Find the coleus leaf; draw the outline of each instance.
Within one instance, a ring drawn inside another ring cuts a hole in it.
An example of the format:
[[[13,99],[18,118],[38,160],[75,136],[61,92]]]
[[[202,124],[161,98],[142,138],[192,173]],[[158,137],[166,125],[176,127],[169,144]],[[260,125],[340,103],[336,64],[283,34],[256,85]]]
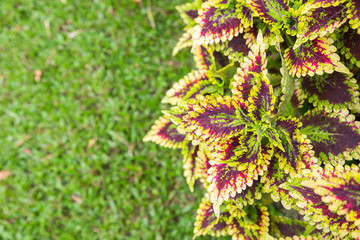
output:
[[[201,46],[194,46],[193,49],[194,58],[196,65],[198,69],[209,70],[212,65],[215,64],[215,60],[211,50],[206,47],[199,45]]]
[[[250,48],[246,45],[246,41],[243,37],[243,34],[233,38],[232,40],[227,43],[227,47],[225,48],[224,53],[226,55],[231,59],[237,61],[241,61],[239,60],[243,58],[243,56],[247,56],[250,50]]]
[[[212,159],[210,150],[205,146],[202,144],[200,144],[199,150],[196,157],[195,161],[197,172],[198,173],[196,173],[199,178],[199,179],[204,185],[205,189],[207,189],[209,184],[208,185],[207,179],[209,176],[208,171],[211,167],[210,163],[211,159]]]
[[[276,128],[278,129],[280,137],[282,141],[285,151],[278,151],[274,155],[278,158],[279,166],[282,169],[291,176],[297,173],[303,168],[307,168],[311,166],[315,160],[313,157],[314,153],[308,139],[300,131],[301,123],[295,118],[288,118],[280,117],[276,122]]]
[[[193,141],[193,144],[197,145],[201,142],[205,142],[209,144],[215,143],[223,139],[227,139],[240,134],[245,128],[247,123],[252,121],[242,113],[241,109],[244,109],[244,105],[235,97],[231,98],[228,96],[223,97],[218,94],[203,96],[198,94],[195,99],[191,99],[186,102],[182,106],[173,108],[170,112],[175,122],[178,122],[179,126],[178,129],[181,133],[186,134],[188,139]],[[177,120],[175,115],[180,116]]]
[[[265,148],[261,148],[261,143],[256,133],[249,133],[240,139],[236,137],[230,139],[226,141],[222,141],[214,154],[214,160],[209,163],[213,166],[209,169],[209,175],[208,179],[209,185],[208,191],[210,194],[210,199],[213,204],[215,213],[218,214],[220,206],[223,201],[227,201],[230,197],[234,197],[248,186],[251,187],[254,180],[257,180],[259,175],[263,175],[264,171],[269,163],[269,160],[272,154],[271,149]]]
[[[323,72],[329,73],[333,73],[335,71],[349,73],[349,71],[340,61],[340,57],[336,53],[336,47],[332,46],[333,40],[326,37],[318,38],[300,45],[298,48],[290,47],[286,50],[284,55],[286,64],[289,70],[289,72],[292,76],[296,75],[297,77],[309,75],[313,77],[315,73],[319,75],[323,75]]]
[[[226,56],[231,60],[242,62],[244,56],[247,56],[250,50],[246,43],[246,39],[244,38],[244,34],[239,34],[238,36],[233,38],[232,40],[225,42],[221,42],[217,44],[215,44],[216,51],[222,51],[224,54]]]
[[[360,30],[357,34],[355,30],[349,29],[344,33],[339,42],[342,43],[341,50],[341,54],[343,54],[346,58],[350,60],[352,64],[356,64],[357,67],[360,67],[360,48],[359,48],[357,43],[360,42]]]
[[[265,120],[268,115],[272,112],[274,108],[275,98],[273,94],[273,89],[268,79],[265,77],[257,73],[253,73],[255,85],[251,88],[250,93],[249,99],[245,103],[248,107],[249,113],[253,115],[257,120]]]
[[[291,196],[295,198],[297,206],[300,208],[300,214],[306,215],[303,217],[313,225],[316,224],[317,228],[327,232],[331,231],[333,235],[338,236],[342,239],[349,234],[355,238],[360,236],[360,227],[354,223],[356,219],[354,213],[358,213],[358,197],[355,189],[359,188],[358,181],[350,180],[352,176],[359,174],[359,167],[353,165],[352,167],[346,166],[345,168],[339,165],[335,168],[330,165],[326,165],[324,170],[319,166],[315,166],[310,170],[304,171],[298,176],[282,186],[290,191]],[[333,193],[338,197],[335,202],[327,203],[327,200],[334,197]],[[350,213],[351,217],[347,219],[346,213]],[[348,180],[345,179],[347,174]],[[354,212],[350,211],[356,209]],[[329,186],[324,188],[325,185]],[[328,196],[325,194],[331,194]]]
[[[172,86],[172,88],[167,91],[166,95],[162,101],[164,103],[169,103],[173,105],[177,104],[181,101],[193,98],[198,94],[202,94],[209,93],[216,91],[216,86],[212,84],[212,81],[210,81],[206,73],[203,69],[199,71],[193,71],[191,72]]]
[[[284,146],[283,148],[282,140],[278,131],[276,130],[278,129],[271,128],[267,128],[263,133],[269,140],[270,144],[275,145],[273,146],[277,147],[283,151],[285,151]]]
[[[300,220],[294,219],[288,217],[275,215],[271,214],[273,215],[270,215],[270,234],[275,237],[277,238],[296,239],[303,239],[301,240],[308,239],[318,239],[315,237],[322,233],[318,231],[316,229],[312,231],[308,234],[306,233],[307,229],[311,228],[313,227],[306,222]],[[306,234],[306,236],[303,235]]]
[[[191,3],[187,3],[176,7],[177,10],[180,14],[180,16],[185,24],[190,26],[195,24],[195,20],[198,16],[198,9],[196,1]]]
[[[155,122],[151,129],[146,135],[143,140],[144,142],[151,141],[156,143],[160,145],[161,146],[171,148],[181,148],[183,145],[186,135],[182,134],[177,131],[177,126],[173,123],[171,122],[170,117],[166,116],[162,116]]]
[[[342,24],[346,22],[347,18],[346,13],[346,6],[343,4],[336,6],[331,6],[324,8],[320,7],[312,10],[303,15],[299,18],[297,40],[294,45],[294,49],[298,48],[299,46],[309,40],[312,40],[318,37],[322,37],[332,33],[335,29],[339,28]]]
[[[199,16],[196,21],[198,25],[196,27],[194,38],[197,44],[199,45],[203,44],[208,45],[214,43],[218,43],[222,40],[224,42],[231,39],[236,36],[243,31],[246,26],[246,22],[239,18],[237,10],[234,4],[232,4],[232,7],[224,8],[217,7],[214,2],[208,2],[203,4],[203,8],[199,12]]]
[[[348,0],[305,0],[303,4],[301,5],[300,10],[302,13],[303,14],[307,13],[309,10],[313,9],[330,7],[331,6],[337,6],[347,1]]]
[[[198,236],[204,235],[212,233],[219,235],[225,235],[228,231],[228,227],[226,223],[226,222],[230,217],[230,215],[228,211],[224,211],[217,217],[214,212],[212,205],[209,199],[209,196],[206,194],[203,198],[199,208],[197,211],[197,216],[195,222],[194,234],[194,238]]]
[[[347,4],[347,11],[349,22],[350,26],[354,29],[357,29],[357,31],[360,35],[360,2],[356,0],[349,0]]]
[[[246,207],[247,215],[241,218],[234,218],[228,222],[230,235],[232,235],[232,239],[236,240],[240,240],[244,239],[249,240],[266,239],[264,238],[268,231],[269,221],[269,215],[267,207],[259,205],[255,205],[250,207]]]
[[[254,72],[266,77],[267,72],[266,66],[267,62],[266,59],[265,46],[261,32],[258,36],[257,44],[253,45],[249,54],[244,60],[241,64],[241,68],[238,68],[237,73],[234,77],[234,81],[233,81],[231,90],[233,94],[240,98],[243,102],[248,101],[250,96],[250,92],[253,87],[258,81],[254,78]]]
[[[198,154],[199,150],[199,145],[194,146],[189,142],[183,145],[186,145],[183,147],[182,154],[184,157],[183,162],[184,176],[191,192],[195,191],[194,190],[194,185],[195,181],[198,177],[198,171],[196,162],[196,158]]]
[[[195,28],[188,28],[183,34],[178,41],[172,53],[174,57],[179,51],[180,51],[185,48],[190,47],[193,45],[193,40],[192,36],[194,29]]]
[[[301,120],[303,124],[301,132],[308,136],[313,146],[314,156],[322,160],[326,163],[339,164],[344,164],[345,159],[350,160],[353,158],[359,159],[360,153],[360,130],[359,123],[355,121],[355,117],[353,115],[349,115],[348,111],[337,112],[332,114],[328,114],[323,112],[312,111],[305,115]]]
[[[314,189],[314,193],[321,196],[322,201],[328,204],[330,211],[337,213],[339,215],[345,215],[347,221],[354,222],[355,226],[360,226],[360,172],[359,167],[354,165],[351,167],[346,165],[345,168],[341,166],[337,166],[337,168],[328,167],[322,172],[320,172],[320,176],[315,180],[310,180],[300,183],[304,186]]]
[[[359,98],[358,85],[356,84],[356,80],[352,78],[352,74],[348,74],[337,72],[330,74],[323,74],[322,76],[316,75],[312,77],[307,76],[300,78],[301,89],[306,98],[312,103],[319,108],[325,109],[327,111],[337,111],[340,109],[354,108],[355,105],[359,102]]]
[[[238,18],[241,19],[242,25],[244,29],[245,29],[249,28],[253,26],[253,13],[249,5],[246,1],[237,1],[236,7],[236,11],[238,14]]]
[[[263,21],[272,26],[276,26],[275,28],[276,30],[280,29],[289,10],[288,1],[286,0],[252,0],[251,5],[253,10]]]

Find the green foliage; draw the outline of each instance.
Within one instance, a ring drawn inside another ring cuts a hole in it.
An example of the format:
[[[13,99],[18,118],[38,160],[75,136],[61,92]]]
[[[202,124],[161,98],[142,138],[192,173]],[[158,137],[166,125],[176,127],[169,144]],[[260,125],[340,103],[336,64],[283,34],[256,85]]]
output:
[[[174,80],[190,71],[191,55],[184,52],[175,57],[171,57],[171,49],[177,43],[173,36],[180,37],[183,25],[175,8],[182,0],[151,1],[151,8],[156,26],[155,30],[150,25],[147,12],[147,0],[140,6],[132,0],[47,0],[43,1],[31,0],[0,0],[0,171],[10,171],[10,175],[0,182],[0,240],[58,240],[81,239],[87,240],[192,239],[192,229],[188,227],[195,218],[195,211],[201,199],[201,192],[191,196],[182,177],[182,162],[166,149],[143,143],[141,139],[150,127],[154,118],[160,115],[159,108],[161,99]],[[43,73],[39,80],[35,80],[35,70],[39,70]]]
[[[163,102],[171,103],[170,109],[164,111],[165,117],[175,124],[183,142],[184,165],[186,180],[193,192],[195,179],[200,179],[207,192],[199,208],[195,224],[194,237],[202,235],[231,235],[233,239],[355,239],[360,238],[360,171],[358,166],[360,157],[360,110],[358,84],[360,73],[358,66],[360,47],[356,43],[359,38],[359,20],[360,6],[356,0],[214,0],[210,1],[195,1],[177,8],[187,25],[186,31],[176,48],[175,54],[181,49],[190,46],[198,69],[179,81],[168,93]],[[154,126],[158,132],[150,131],[144,140],[157,142],[162,128]],[[172,129],[171,134],[161,135],[163,142],[171,140],[174,134]],[[198,174],[199,165],[207,167],[206,174]]]

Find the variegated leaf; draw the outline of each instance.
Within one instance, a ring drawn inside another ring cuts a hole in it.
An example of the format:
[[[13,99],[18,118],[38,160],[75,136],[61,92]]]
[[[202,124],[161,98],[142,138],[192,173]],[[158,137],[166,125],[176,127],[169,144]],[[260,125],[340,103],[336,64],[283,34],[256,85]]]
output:
[[[358,86],[355,79],[352,78],[352,74],[346,74],[338,72],[335,72],[331,74],[323,74],[322,76],[316,75],[312,77],[307,76],[300,78],[302,92],[309,101],[319,108],[325,109],[327,111],[337,111],[340,109],[354,108],[359,101],[359,97]]]
[[[360,30],[358,34],[354,29],[349,29],[344,33],[339,42],[342,46],[341,47],[341,54],[342,54],[348,59],[350,59],[350,62],[360,68],[360,49],[358,44],[356,43],[360,42]]]
[[[207,75],[205,71],[202,70],[198,71],[193,71],[191,72],[172,86],[172,88],[167,91],[166,95],[162,101],[164,103],[169,103],[173,105],[177,104],[181,101],[193,98],[198,94],[202,94],[209,93],[216,91],[216,86],[212,84]]]
[[[234,4],[231,8],[217,8],[215,3],[209,2],[203,4],[203,8],[199,12],[199,16],[196,21],[197,21],[196,31],[194,37],[198,45],[204,44],[207,45],[214,43],[224,42],[231,39],[236,36],[243,31],[246,26],[244,21],[238,17],[238,13]]]
[[[223,201],[227,201],[231,197],[235,197],[237,193],[241,193],[241,191],[246,189],[246,186],[252,186],[254,180],[258,179],[258,175],[263,175],[264,171],[269,163],[268,160],[270,159],[272,152],[268,148],[261,149],[261,143],[256,133],[248,133],[248,135],[243,137],[240,139],[235,137],[226,141],[222,141],[219,147],[214,154],[214,161],[209,163],[213,165],[212,166],[209,171],[209,179],[208,177],[209,186],[208,191],[210,192],[211,202],[213,202],[215,212],[218,213],[219,208]]]
[[[330,6],[325,8],[321,7],[312,10],[303,15],[299,18],[297,40],[294,46],[294,49],[298,48],[302,44],[309,40],[312,40],[318,37],[322,37],[327,35],[331,33],[336,29],[340,27],[344,23],[345,23],[347,19],[346,8],[345,4],[341,4],[337,6]]]
[[[294,118],[279,118],[276,122],[276,128],[278,129],[280,137],[282,140],[283,146],[285,151],[279,151],[274,155],[278,158],[277,160],[279,163],[279,167],[285,171],[285,173],[290,173],[290,176],[292,176],[298,172],[303,168],[307,168],[312,165],[314,160],[313,155],[312,147],[309,142],[305,135],[300,132],[301,122]]]
[[[246,43],[246,39],[244,38],[244,34],[239,34],[239,35],[228,42],[224,43],[225,46],[223,47],[224,51],[224,54],[229,57],[228,58],[232,60],[241,62],[243,60],[244,56],[247,56],[250,50]]]
[[[236,11],[238,14],[238,18],[241,19],[243,29],[246,29],[253,26],[253,13],[249,5],[246,1],[237,1],[236,10]]]
[[[194,185],[195,181],[199,176],[197,175],[198,171],[196,162],[196,158],[199,151],[199,145],[193,146],[189,141],[188,143],[183,145],[186,145],[183,147],[182,154],[184,157],[183,162],[184,176],[191,192],[195,191],[194,190]]]
[[[211,229],[207,234],[212,236],[217,237],[229,235],[229,226],[227,223],[228,219],[232,217],[231,216],[230,213],[224,212],[221,216],[219,220]]]
[[[309,180],[301,183],[302,185],[313,189],[315,194],[320,195],[323,202],[324,202],[329,206],[329,210],[340,215],[345,215],[347,221],[352,222],[357,226],[360,226],[360,171],[358,166],[354,165],[352,167],[348,166],[343,167],[338,165],[335,169],[329,166],[324,169],[324,171],[319,173],[316,180]]]
[[[348,16],[346,16],[350,19],[349,21],[350,25],[353,29],[357,29],[358,34],[360,34],[360,2],[357,0],[349,0],[347,4],[347,12]]]
[[[171,121],[169,117],[167,116],[162,116],[155,122],[151,129],[146,135],[143,140],[144,142],[151,141],[156,143],[160,145],[161,146],[171,148],[181,148],[183,144],[185,139],[185,135],[178,132],[177,130],[177,126],[173,123]]]
[[[251,3],[252,8],[256,14],[257,15],[265,22],[270,25],[275,27],[276,30],[279,30],[287,16],[287,14],[289,10],[288,1],[286,0],[252,0]]]
[[[301,14],[305,14],[310,10],[320,8],[324,8],[332,6],[337,6],[347,1],[348,0],[304,0],[302,6],[301,4],[300,11],[303,13]]]
[[[196,2],[191,2],[193,3],[187,3],[176,7],[177,11],[179,12],[182,19],[186,25],[193,25],[195,24],[195,20],[198,16],[198,10]]]
[[[322,232],[316,229],[315,229],[309,233],[307,233],[307,229],[314,228],[306,222],[304,221],[276,215],[270,215],[270,234],[276,238],[297,239],[305,240],[306,239],[317,239],[316,236],[318,236],[322,234]],[[302,235],[306,234],[306,236]],[[295,237],[297,236],[298,238]]]
[[[212,205],[209,199],[209,196],[206,194],[202,200],[202,201],[198,210],[197,211],[197,216],[195,222],[194,234],[194,238],[198,236],[209,234],[212,232],[214,233],[219,232],[223,232],[227,233],[227,228],[229,227],[225,224],[229,217],[230,217],[229,212],[225,210],[221,215],[217,217],[214,212]]]
[[[251,50],[248,55],[241,64],[241,68],[238,68],[237,73],[234,77],[232,93],[244,101],[248,101],[250,96],[250,92],[253,86],[257,84],[257,80],[254,77],[254,72],[266,77],[267,72],[266,67],[267,62],[266,60],[265,45],[263,40],[261,32],[258,36],[257,44],[252,46]]]
[[[301,45],[297,48],[290,47],[286,50],[284,55],[286,64],[290,74],[297,77],[309,75],[313,77],[315,73],[319,75],[323,75],[323,72],[329,73],[333,73],[335,70],[341,72],[349,73],[349,71],[340,61],[340,57],[335,53],[336,49],[333,45],[332,47],[333,40],[324,36],[323,38],[318,38],[307,42]]]
[[[350,160],[353,158],[359,159],[360,149],[360,132],[359,123],[354,121],[355,119],[354,115],[349,115],[347,111],[342,112],[337,112],[333,114],[327,114],[323,112],[311,112],[305,115],[301,120],[303,124],[301,132],[306,134],[310,140],[313,147],[315,157],[321,159],[326,163],[339,164],[344,164],[345,160]]]
[[[328,193],[327,191],[335,190],[330,187],[329,189],[317,189],[318,185],[327,184],[327,179],[339,182],[338,177],[344,172],[348,172],[351,176],[351,172],[359,172],[359,168],[357,166],[349,167],[344,171],[344,168],[340,166],[334,169],[331,165],[326,165],[325,170],[319,166],[313,167],[312,171],[306,171],[282,186],[284,188],[290,191],[290,195],[296,199],[296,204],[299,209],[301,214],[305,215],[304,219],[308,221],[312,224],[316,224],[317,228],[327,232],[331,231],[336,236],[340,236],[342,239],[348,236],[351,236],[355,238],[360,236],[360,229],[359,225],[356,225],[354,220],[347,219],[346,212],[342,212],[343,214],[336,213],[336,210],[340,210],[342,201],[347,201],[351,200],[351,204],[346,207],[353,208],[357,203],[354,204],[353,199],[357,197],[353,194],[357,192],[351,188],[358,187],[353,181],[346,188],[342,188],[341,198],[336,200],[331,207],[326,201],[326,196],[324,202],[322,195],[317,193]],[[333,207],[337,205],[340,209]]]
[[[269,140],[270,144],[271,144],[283,151],[285,151],[284,147],[282,143],[282,140],[279,133],[277,129],[271,128],[267,128],[265,132],[263,133]]]
[[[265,120],[268,115],[272,112],[274,108],[275,98],[273,94],[273,89],[269,81],[266,77],[261,75],[257,73],[253,73],[254,77],[255,83],[250,91],[250,95],[248,100],[249,101],[245,103],[248,107],[249,113],[253,115],[257,120]]]
[[[181,116],[181,120],[173,119],[179,122],[179,126],[178,130],[182,133],[187,134],[188,140],[193,140],[193,144],[197,145],[201,142],[205,142],[209,144],[215,143],[223,139],[227,139],[240,134],[245,128],[247,123],[251,123],[251,120],[247,118],[244,114],[240,115],[240,111],[245,107],[235,98],[231,98],[227,96],[223,97],[219,95],[206,95],[208,96],[197,95],[195,99],[188,100],[183,106],[175,108],[171,111]]]
[[[246,209],[247,215],[243,218],[233,218],[232,221],[229,221],[230,232],[233,240],[250,240],[265,239],[265,235],[268,231],[269,221],[269,214],[267,208],[268,207],[256,205],[255,206],[247,207]]]
[[[198,69],[209,70],[211,65],[215,64],[215,61],[211,50],[203,46],[195,46],[193,49],[194,58],[196,65]]]
[[[180,51],[185,48],[190,47],[193,45],[193,40],[192,36],[194,29],[195,28],[188,28],[183,34],[178,41],[172,53],[174,57],[179,51]]]
[[[205,146],[201,145],[200,146],[197,156],[195,160],[197,168],[197,175],[198,175],[200,180],[204,185],[205,189],[209,188],[208,187],[208,183],[207,181],[208,175],[209,177],[208,171],[211,167],[210,162],[212,158],[211,155],[211,153]]]

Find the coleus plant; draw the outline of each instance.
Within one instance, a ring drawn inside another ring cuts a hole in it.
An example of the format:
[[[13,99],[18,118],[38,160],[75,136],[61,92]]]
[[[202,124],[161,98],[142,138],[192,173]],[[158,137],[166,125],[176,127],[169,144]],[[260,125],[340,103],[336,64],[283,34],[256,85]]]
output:
[[[197,212],[193,238],[202,235],[216,236],[231,235],[233,239],[360,239],[360,121],[359,87],[357,82],[360,78],[360,0],[215,0],[205,1],[197,0],[177,7],[186,25],[185,32],[174,49],[174,54],[189,46],[196,62],[196,69],[175,83],[167,93],[162,102],[170,105],[145,137],[143,141],[152,141],[165,147],[182,149],[184,175],[192,192],[197,179],[206,192]]]

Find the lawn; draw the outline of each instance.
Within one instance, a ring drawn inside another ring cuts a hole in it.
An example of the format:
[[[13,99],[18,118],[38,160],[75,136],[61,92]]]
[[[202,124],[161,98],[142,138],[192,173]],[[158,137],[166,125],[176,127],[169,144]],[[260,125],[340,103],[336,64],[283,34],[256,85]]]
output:
[[[182,158],[179,151],[161,148],[152,143],[143,144],[142,139],[153,123],[161,114],[161,99],[172,83],[188,73],[193,65],[191,55],[186,51],[174,57],[170,54],[184,26],[174,6],[184,2],[180,0],[153,1],[150,8],[150,1],[118,0],[99,0],[87,1],[77,0],[19,1],[2,0],[0,4],[0,204],[0,239],[88,239],[191,239],[196,210],[203,194],[198,186],[196,194],[190,193],[182,173]]]

